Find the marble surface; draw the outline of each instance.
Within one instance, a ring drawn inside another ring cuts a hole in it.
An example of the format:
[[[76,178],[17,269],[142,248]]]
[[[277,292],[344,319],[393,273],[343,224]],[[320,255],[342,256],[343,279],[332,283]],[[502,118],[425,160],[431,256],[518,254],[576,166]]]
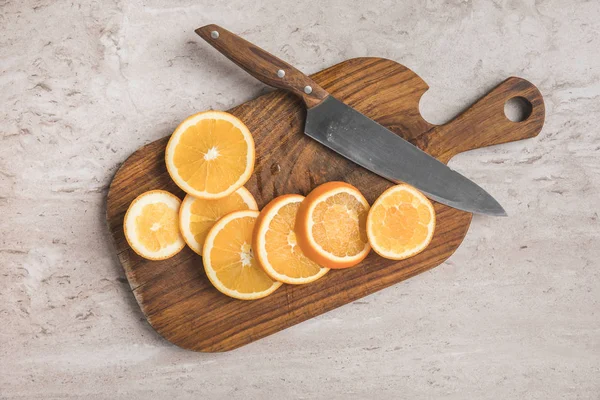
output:
[[[600,134],[600,3],[596,1],[547,0],[345,1],[253,1],[132,0],[100,1],[0,0],[0,344],[0,399],[323,398],[435,399],[600,399]],[[536,139],[479,150],[457,156],[450,164],[489,190],[508,209],[509,219],[476,217],[463,244],[448,261],[436,269],[230,353],[202,354],[182,350],[161,339],[144,320],[113,252],[104,218],[106,189],[118,165],[138,147],[171,133],[181,119],[204,108],[227,109],[268,90],[207,46],[192,30],[211,21],[224,25],[309,73],[355,56],[382,56],[401,62],[418,73],[431,87],[421,101],[422,114],[431,122],[443,123],[508,76],[522,76],[537,85],[545,97],[548,120]]]

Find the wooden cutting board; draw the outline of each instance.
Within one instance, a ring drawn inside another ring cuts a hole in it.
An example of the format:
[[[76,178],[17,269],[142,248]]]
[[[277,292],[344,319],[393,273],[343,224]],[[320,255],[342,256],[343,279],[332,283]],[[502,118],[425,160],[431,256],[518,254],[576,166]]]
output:
[[[107,198],[107,219],[118,256],[136,299],[151,326],[166,339],[182,348],[208,352],[231,350],[358,299],[439,265],[457,249],[467,232],[472,218],[471,214],[436,203],[437,226],[432,242],[425,251],[414,257],[400,262],[383,259],[373,252],[357,267],[332,271],[316,282],[301,286],[284,285],[268,297],[253,301],[236,300],[219,293],[211,284],[204,273],[202,258],[187,248],[171,259],[160,261],[146,261],[131,250],[124,237],[122,222],[130,202],[141,193],[154,189],[165,189],[184,199],[184,194],[171,180],[165,168],[164,153],[168,136],[140,148],[125,161],[114,177]],[[311,77],[328,92],[445,162],[457,153],[481,147],[534,137],[542,128],[545,112],[542,96],[534,85],[520,78],[509,78],[448,124],[436,126],[424,121],[419,112],[419,100],[428,87],[422,79],[409,69],[393,61],[377,58],[359,58],[346,61],[315,74]],[[247,124],[254,136],[257,154],[255,172],[246,187],[254,194],[260,208],[279,194],[294,193],[305,195],[322,182],[337,180],[346,181],[358,187],[371,204],[391,184],[331,151],[303,134],[304,108],[295,97],[280,91],[275,91],[228,110]],[[504,113],[505,102],[514,97],[526,98],[532,105],[531,113],[526,120],[516,123],[507,119]]]

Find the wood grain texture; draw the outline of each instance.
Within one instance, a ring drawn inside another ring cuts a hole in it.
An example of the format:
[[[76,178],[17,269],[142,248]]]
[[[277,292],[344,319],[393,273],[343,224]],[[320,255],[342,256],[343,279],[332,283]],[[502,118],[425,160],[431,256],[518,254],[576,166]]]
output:
[[[302,99],[307,108],[312,108],[322,102],[329,95],[325,90],[309,77],[291,65],[218,25],[210,24],[197,29],[195,32],[216,49],[250,74],[264,83],[273,87],[290,91]],[[304,87],[311,86],[312,92],[305,93]],[[285,72],[283,77],[277,75],[279,70]],[[212,37],[212,32],[218,32],[218,37]]]
[[[439,265],[457,249],[467,232],[472,215],[434,202],[437,219],[437,228],[430,246],[418,256],[400,262],[382,259],[373,252],[357,267],[344,270],[332,271],[316,282],[302,286],[284,285],[270,296],[256,301],[242,301],[229,298],[214,289],[204,274],[201,258],[187,248],[170,260],[150,261],[142,259],[129,248],[123,234],[122,222],[129,203],[142,192],[153,189],[165,189],[183,198],[184,193],[169,179],[163,156],[168,137],[144,146],[128,158],[115,175],[107,197],[107,218],[118,256],[137,300],[148,321],[160,335],[180,347],[198,351],[224,351],[234,349],[382,289]],[[532,137],[540,133],[544,120],[543,97],[532,84],[519,78],[509,78],[447,125],[435,126],[425,121],[418,111],[419,98],[429,88],[414,72],[393,61],[376,58],[361,58],[346,61],[313,75],[312,79],[333,95],[444,161],[461,151]],[[254,195],[260,208],[277,195],[289,193],[306,194],[317,185],[332,180],[346,181],[358,187],[371,204],[391,183],[363,169],[303,135],[304,107],[296,97],[281,91],[275,91],[229,110],[247,124],[255,139],[257,155],[255,172],[246,186]],[[504,102],[515,96],[525,97],[533,104],[533,111],[527,120],[516,124],[504,117]]]

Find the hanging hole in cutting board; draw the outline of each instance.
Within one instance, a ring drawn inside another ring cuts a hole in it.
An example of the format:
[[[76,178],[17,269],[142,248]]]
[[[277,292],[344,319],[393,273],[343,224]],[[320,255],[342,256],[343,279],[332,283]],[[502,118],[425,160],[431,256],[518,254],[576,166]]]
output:
[[[505,115],[510,121],[515,122],[520,122],[524,121],[531,115],[532,111],[532,106],[531,102],[523,97],[518,96],[510,99],[505,103],[504,107],[504,111]]]

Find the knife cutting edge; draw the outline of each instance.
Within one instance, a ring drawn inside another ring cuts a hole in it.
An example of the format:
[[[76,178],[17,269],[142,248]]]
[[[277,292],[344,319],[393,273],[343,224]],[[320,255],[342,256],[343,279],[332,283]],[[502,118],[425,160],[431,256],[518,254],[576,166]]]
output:
[[[267,85],[292,92],[301,98],[307,108],[307,114],[304,133],[334,151],[365,168],[393,182],[405,182],[417,188],[433,200],[464,211],[495,216],[506,216],[504,209],[492,196],[479,186],[386,128],[349,106],[333,97],[310,78],[292,66],[219,26],[211,24],[197,29],[196,33],[236,64]]]

